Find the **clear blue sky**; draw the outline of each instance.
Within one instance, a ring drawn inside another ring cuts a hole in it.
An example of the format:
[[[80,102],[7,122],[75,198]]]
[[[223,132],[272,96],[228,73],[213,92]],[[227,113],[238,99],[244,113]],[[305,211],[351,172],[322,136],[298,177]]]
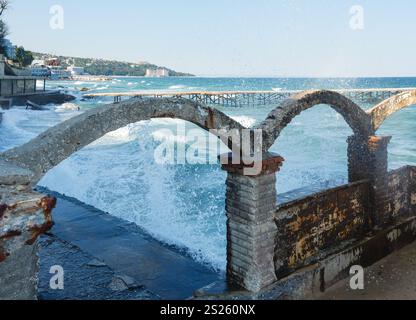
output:
[[[5,15],[11,30],[10,38],[15,44],[22,45],[31,50],[66,55],[107,58],[131,61],[147,61],[197,75],[276,76],[416,76],[416,18],[416,0],[383,1],[377,0],[199,0],[120,0],[116,1],[100,0],[12,0],[12,9]],[[52,30],[49,26],[49,7],[57,3],[64,8],[65,26],[64,30]],[[355,31],[350,28],[350,7],[358,4],[364,8],[364,30]]]

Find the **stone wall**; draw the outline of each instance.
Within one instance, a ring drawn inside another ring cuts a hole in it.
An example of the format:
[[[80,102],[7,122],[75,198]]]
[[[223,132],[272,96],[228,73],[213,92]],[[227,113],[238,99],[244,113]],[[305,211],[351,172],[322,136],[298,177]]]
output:
[[[406,166],[396,170],[389,173],[389,180],[388,185],[391,202],[391,212],[393,217],[395,221],[399,221],[413,216],[416,211],[416,167]]]
[[[33,93],[35,92],[36,80],[34,79],[19,79],[18,77],[14,77],[17,79],[5,78],[7,79],[0,79],[1,84],[0,87],[0,96],[8,96],[27,93]]]
[[[275,221],[277,228],[276,246],[274,250],[275,268],[277,276],[281,278],[301,268],[312,264],[325,258],[331,254],[356,241],[362,239],[373,230],[373,216],[392,216],[391,222],[399,223],[416,215],[416,167],[406,166],[397,170],[391,171],[387,176],[388,183],[385,187],[388,198],[385,206],[377,206],[375,213],[371,201],[372,188],[369,179],[345,185],[278,206],[275,215]],[[379,211],[381,208],[385,208],[383,212]]]
[[[390,196],[391,202],[391,211],[392,217],[396,220],[410,215],[410,194],[409,192],[411,167],[406,166],[397,170],[390,172],[388,182],[388,188]]]
[[[299,268],[312,263],[326,255],[344,241],[356,239],[363,236],[368,230],[369,214],[369,184],[367,180],[339,187],[279,206],[275,213],[275,221],[278,230],[275,251],[275,265],[277,276],[282,277]]]

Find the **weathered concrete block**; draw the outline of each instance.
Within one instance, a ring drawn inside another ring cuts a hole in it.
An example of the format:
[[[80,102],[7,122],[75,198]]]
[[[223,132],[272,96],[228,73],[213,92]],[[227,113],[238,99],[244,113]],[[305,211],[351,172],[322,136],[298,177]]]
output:
[[[0,300],[37,300],[38,266],[38,247],[36,243],[34,245],[28,246],[24,246],[10,254],[6,260],[0,264]]]
[[[8,162],[0,159],[0,185],[25,185],[29,184],[34,175],[31,171]]]

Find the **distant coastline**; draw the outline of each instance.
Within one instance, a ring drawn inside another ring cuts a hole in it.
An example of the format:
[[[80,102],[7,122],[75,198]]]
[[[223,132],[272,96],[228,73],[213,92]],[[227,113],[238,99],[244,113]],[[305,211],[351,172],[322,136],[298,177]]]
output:
[[[84,68],[85,72],[92,76],[130,76],[145,77],[147,70],[153,70],[164,69],[168,71],[170,77],[191,77],[195,76],[192,74],[180,72],[164,67],[159,66],[146,62],[141,62],[137,63],[122,61],[102,59],[92,58],[84,58],[68,56],[64,56],[33,52],[33,55],[36,60],[41,60],[49,58],[56,57],[61,61],[61,65],[64,69],[70,66],[75,66]]]

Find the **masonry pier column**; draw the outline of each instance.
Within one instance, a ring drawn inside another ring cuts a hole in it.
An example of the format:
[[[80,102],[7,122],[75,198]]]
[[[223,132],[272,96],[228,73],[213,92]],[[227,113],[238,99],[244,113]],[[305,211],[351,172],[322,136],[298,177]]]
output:
[[[348,138],[348,152],[349,174],[349,181],[352,182],[367,179],[371,180],[370,201],[372,216],[371,226],[376,227],[381,227],[392,221],[392,217],[390,205],[390,197],[388,189],[388,145],[392,136],[372,136],[365,138],[355,135]]]
[[[277,197],[276,190],[276,174],[285,159],[277,155],[268,154],[262,161],[259,174],[252,176],[246,176],[243,165],[225,164],[222,168],[228,172],[227,181],[226,205],[227,221],[227,276],[230,283],[235,284],[253,292],[257,292],[276,281],[274,262],[274,254],[277,230],[274,220],[274,212],[276,208]]]

